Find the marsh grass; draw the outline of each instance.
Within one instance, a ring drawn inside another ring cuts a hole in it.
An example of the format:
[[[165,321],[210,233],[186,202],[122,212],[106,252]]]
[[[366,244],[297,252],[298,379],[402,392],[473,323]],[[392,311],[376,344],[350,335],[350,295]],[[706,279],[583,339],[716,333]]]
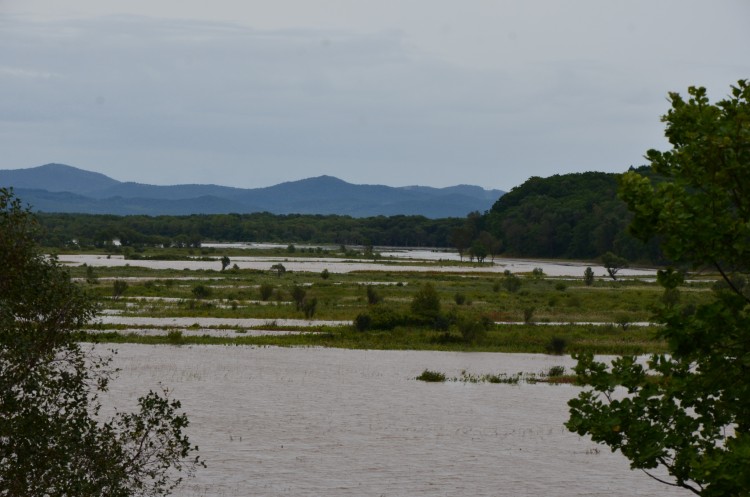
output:
[[[218,263],[216,270],[177,271],[126,267],[96,267],[99,284],[86,282],[88,267],[71,267],[71,272],[92,293],[100,297],[103,308],[123,316],[167,318],[183,317],[258,318],[271,322],[306,316],[317,319],[355,322],[357,316],[370,315],[369,320],[358,317],[359,332],[354,326],[306,331],[304,335],[223,338],[183,336],[183,343],[217,340],[221,343],[247,343],[284,346],[318,346],[350,348],[525,352],[566,354],[584,351],[603,354],[660,352],[665,350],[664,343],[655,338],[654,328],[634,326],[629,323],[648,321],[657,305],[662,305],[663,290],[655,283],[634,280],[594,281],[589,287],[581,280],[563,280],[540,275],[522,278],[520,288],[508,290],[504,283],[509,276],[485,273],[461,274],[459,265],[454,272],[389,272],[387,265],[380,271],[362,271],[336,275],[325,281],[318,272],[288,272],[279,277],[267,271],[229,270],[221,272]],[[428,282],[434,289],[438,300],[441,326],[413,319],[411,304]],[[681,302],[688,305],[704,302],[710,295],[710,282],[690,284],[681,295]],[[111,284],[101,282],[119,278],[149,278],[145,280],[129,279],[126,296],[113,301]],[[294,301],[294,288],[302,288],[310,297],[306,311]],[[192,289],[202,285],[210,292],[210,298],[196,299]],[[612,323],[611,327],[544,323],[570,323],[574,322]],[[466,325],[481,320],[489,323],[485,330],[476,330]],[[306,252],[316,257],[329,256],[328,252]],[[129,337],[133,341],[146,341],[145,337]],[[516,324],[496,325],[492,322],[508,322]],[[282,325],[271,329],[293,329]]]

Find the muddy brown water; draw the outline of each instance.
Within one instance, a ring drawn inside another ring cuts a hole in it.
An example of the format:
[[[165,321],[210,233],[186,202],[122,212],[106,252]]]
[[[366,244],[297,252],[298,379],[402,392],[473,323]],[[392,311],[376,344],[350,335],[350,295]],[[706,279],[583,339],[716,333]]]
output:
[[[562,426],[567,417],[566,402],[580,391],[572,386],[446,383],[428,384],[413,379],[426,368],[458,377],[463,369],[471,373],[537,373],[555,365],[573,366],[571,358],[526,354],[460,353],[409,351],[368,351],[310,348],[289,348],[230,346],[155,346],[118,344],[114,363],[123,369],[105,401],[108,408],[133,406],[136,397],[161,384],[170,388],[190,416],[189,434],[209,466],[177,489],[176,496],[550,496],[646,496],[685,495],[630,469],[625,458],[568,431]]]

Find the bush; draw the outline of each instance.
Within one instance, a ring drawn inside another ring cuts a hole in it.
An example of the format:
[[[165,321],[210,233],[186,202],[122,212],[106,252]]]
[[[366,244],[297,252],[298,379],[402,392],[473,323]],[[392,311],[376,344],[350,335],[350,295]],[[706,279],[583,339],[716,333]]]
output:
[[[594,277],[595,279],[594,273],[591,267],[587,267],[585,271],[584,272],[584,282],[586,286],[591,286],[594,282]]]
[[[431,283],[425,283],[417,292],[414,297],[411,304],[411,312],[420,318],[424,318],[433,319],[439,315],[441,307],[439,297],[434,287]]]
[[[311,319],[314,315],[316,311],[317,305],[317,297],[311,298],[304,298],[302,305],[302,309],[304,313],[306,319]]]
[[[532,321],[534,312],[535,312],[535,307],[528,307],[523,310],[523,315],[524,323],[529,323]]]
[[[292,299],[295,303],[296,310],[301,310],[303,305],[304,300],[306,295],[306,290],[298,285],[292,286],[291,295]]]
[[[361,332],[367,331],[367,330],[371,329],[372,325],[372,318],[369,314],[365,313],[359,313],[355,318],[353,322],[355,329]]]
[[[502,281],[503,287],[509,292],[514,293],[519,291],[521,287],[522,283],[521,279],[515,275],[507,271]]]
[[[468,317],[459,320],[458,325],[459,331],[465,342],[472,343],[482,339],[486,336],[489,325],[491,321],[485,318]]]
[[[118,300],[122,296],[129,286],[127,282],[122,280],[114,280],[113,283],[113,300]]]
[[[210,287],[200,284],[192,287],[192,293],[195,298],[198,299],[208,298],[212,292]]]
[[[274,288],[272,284],[264,283],[260,285],[259,289],[260,297],[262,301],[266,301],[272,296]]]
[[[560,355],[564,354],[565,350],[567,346],[567,339],[560,337],[553,337],[550,341],[545,348],[548,354]]]
[[[181,330],[169,330],[167,334],[167,341],[172,344],[178,345],[183,343],[183,334]]]
[[[457,305],[462,305],[466,302],[466,298],[464,294],[460,293],[456,293],[454,296],[454,300]]]
[[[416,377],[417,380],[427,382],[446,382],[446,377],[444,373],[432,371],[425,369],[420,375]]]
[[[382,301],[382,297],[378,293],[375,288],[371,285],[367,285],[366,292],[368,304],[373,305],[380,303]]]
[[[321,278],[325,280],[326,280],[330,277],[330,273],[328,269],[323,269],[321,273]]]

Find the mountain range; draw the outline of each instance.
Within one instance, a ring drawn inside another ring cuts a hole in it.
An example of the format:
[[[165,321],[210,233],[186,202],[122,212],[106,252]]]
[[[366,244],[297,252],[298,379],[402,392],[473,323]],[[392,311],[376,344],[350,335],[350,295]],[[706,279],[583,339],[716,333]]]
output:
[[[268,187],[244,189],[210,184],[189,184],[164,186],[118,181],[105,175],[62,164],[47,164],[39,167],[0,170],[0,187],[13,187],[15,194],[36,211],[126,215],[179,215],[266,212],[277,214],[335,214],[359,217],[405,215],[422,215],[429,218],[462,217],[473,211],[486,212],[504,192],[500,190],[486,190],[478,186],[463,185],[441,188],[418,186],[394,187],[379,185],[355,185],[331,176],[322,176],[283,183]]]

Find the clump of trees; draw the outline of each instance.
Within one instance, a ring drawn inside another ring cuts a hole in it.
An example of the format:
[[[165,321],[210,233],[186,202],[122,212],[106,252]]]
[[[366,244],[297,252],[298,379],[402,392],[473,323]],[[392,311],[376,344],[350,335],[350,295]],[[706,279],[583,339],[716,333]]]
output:
[[[632,469],[641,469],[654,478],[704,496],[748,495],[750,491],[750,392],[748,376],[750,361],[750,293],[742,283],[750,272],[750,118],[750,84],[741,80],[726,99],[711,105],[704,88],[690,87],[688,99],[670,92],[671,108],[663,118],[672,149],[665,152],[651,150],[646,154],[654,171],[663,177],[658,182],[632,171],[622,176],[620,194],[633,214],[631,231],[642,240],[658,239],[665,254],[676,263],[711,268],[722,277],[712,302],[695,306],[681,306],[677,297],[682,279],[679,271],[667,270],[659,272],[659,281],[665,289],[665,301],[655,317],[664,325],[657,334],[669,344],[669,354],[652,355],[645,366],[634,357],[620,357],[609,366],[588,355],[579,355],[576,373],[588,389],[570,402],[569,429],[621,452],[630,460]],[[667,470],[671,478],[670,482],[650,473],[657,466]],[[625,399],[614,395],[616,387],[627,391]]]
[[[169,399],[165,392],[150,392],[139,399],[136,412],[119,412],[111,418],[104,418],[96,395],[104,391],[115,372],[110,366],[111,358],[87,353],[77,340],[81,327],[95,316],[98,307],[56,261],[39,252],[35,240],[37,230],[36,221],[9,189],[0,190],[0,494],[11,496],[98,496],[167,495],[181,480],[181,473],[189,473],[202,464],[185,432],[189,422],[177,400]]]

